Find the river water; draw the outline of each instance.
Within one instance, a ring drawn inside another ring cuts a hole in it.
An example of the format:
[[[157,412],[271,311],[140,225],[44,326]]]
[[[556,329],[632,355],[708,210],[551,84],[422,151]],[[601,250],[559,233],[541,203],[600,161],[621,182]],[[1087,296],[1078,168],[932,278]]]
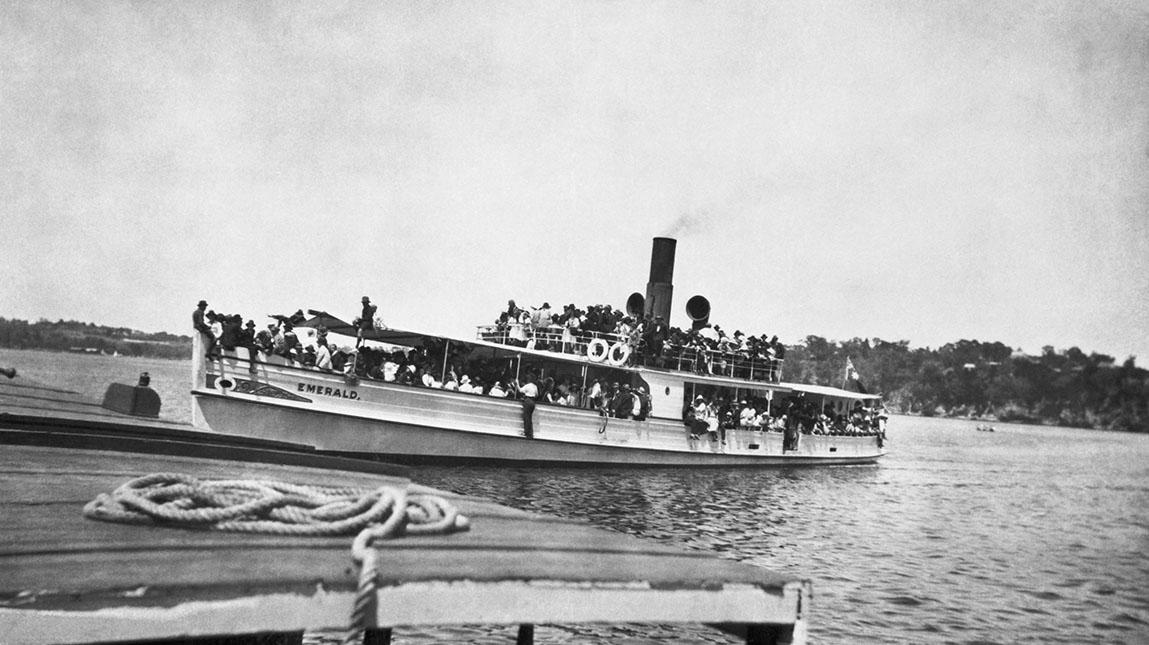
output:
[[[810,636],[813,643],[1149,643],[1149,436],[1100,431],[999,424],[995,433],[976,432],[974,422],[893,416],[889,432],[891,453],[876,466],[760,470],[423,468],[413,474],[419,483],[485,497],[514,507],[588,521],[605,528],[752,564],[814,581]],[[0,350],[0,365],[15,365],[32,379],[51,380],[97,397],[113,378],[126,382],[145,369],[164,398],[164,415],[187,420],[188,361],[157,361]],[[610,625],[585,627],[540,626],[535,633],[538,643],[618,643],[737,642],[704,626]],[[514,629],[462,628],[433,631],[396,629],[394,642],[512,642]],[[308,639],[327,643],[326,635]]]
[[[917,643],[946,642],[991,643],[1149,643],[1149,435],[1000,424],[994,433],[976,431],[974,422],[894,416],[890,422],[890,453],[878,466],[757,470],[699,470],[433,469],[420,472],[419,480],[430,485],[484,496],[507,505],[590,521],[600,526],[814,580],[811,640],[817,643]]]

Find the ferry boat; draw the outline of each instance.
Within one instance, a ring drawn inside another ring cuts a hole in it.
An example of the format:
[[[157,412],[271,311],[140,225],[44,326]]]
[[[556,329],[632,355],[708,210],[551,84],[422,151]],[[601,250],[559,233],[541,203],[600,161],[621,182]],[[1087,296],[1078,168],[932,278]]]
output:
[[[367,330],[318,310],[294,328],[304,345],[324,329],[329,341],[364,344],[344,370],[318,369],[280,356],[252,355],[243,347],[206,359],[203,338],[197,333],[193,346],[193,425],[209,431],[307,444],[323,452],[364,456],[401,463],[447,463],[474,462],[600,466],[755,466],[863,464],[876,462],[884,453],[885,418],[878,419],[881,396],[832,387],[785,382],[783,360],[678,349],[644,361],[623,336],[585,332],[574,336],[559,329],[516,324],[479,327],[475,338],[463,339],[376,326]],[[574,405],[486,395],[369,376],[361,361],[370,353],[416,352],[439,367],[428,382],[442,384],[454,364],[480,364],[516,382],[528,378],[574,383],[576,391],[587,392],[596,381],[628,387],[645,398],[639,418],[618,418],[575,397]],[[670,319],[675,240],[655,237],[646,294],[632,293],[627,302],[627,313]],[[700,397],[706,400],[757,401],[775,423],[702,427],[691,411]],[[799,406],[820,418],[873,415],[874,423],[850,424],[848,432],[814,430],[778,413]],[[685,306],[694,325],[706,325],[710,302],[696,295]]]

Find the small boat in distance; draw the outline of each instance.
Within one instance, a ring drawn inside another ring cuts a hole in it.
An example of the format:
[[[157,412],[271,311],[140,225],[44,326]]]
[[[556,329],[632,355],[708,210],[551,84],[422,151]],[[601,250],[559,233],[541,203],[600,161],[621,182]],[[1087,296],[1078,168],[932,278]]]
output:
[[[322,451],[407,463],[485,462],[527,464],[674,466],[749,466],[871,464],[884,455],[885,415],[878,395],[824,386],[784,382],[782,359],[748,353],[667,347],[656,353],[627,335],[512,324],[480,327],[474,339],[462,339],[346,321],[314,309],[293,328],[303,345],[323,339],[349,360],[341,366],[318,368],[288,357],[239,348],[205,359],[204,337],[196,333],[193,351],[193,423],[204,430],[308,444]],[[646,295],[634,292],[627,301],[628,314],[669,320],[676,240],[655,237]],[[710,302],[697,295],[687,302],[687,312],[696,325],[706,325]],[[623,405],[603,406],[602,387],[612,390]],[[539,387],[552,392],[562,383],[562,397],[540,397]]]

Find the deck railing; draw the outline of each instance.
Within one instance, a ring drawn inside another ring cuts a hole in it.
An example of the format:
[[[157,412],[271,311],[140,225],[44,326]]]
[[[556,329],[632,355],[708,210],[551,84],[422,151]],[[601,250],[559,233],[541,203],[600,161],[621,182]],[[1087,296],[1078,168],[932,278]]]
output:
[[[618,366],[633,366],[637,365],[675,369],[681,371],[775,383],[781,380],[783,359],[753,356],[746,352],[732,352],[677,346],[666,343],[660,356],[649,356],[642,341],[617,334],[582,330],[570,331],[560,326],[536,327],[518,324],[478,326],[477,338],[489,342],[538,350],[586,356],[591,342],[601,339],[609,347],[620,343],[626,345],[633,342],[632,349],[624,363],[611,363]]]

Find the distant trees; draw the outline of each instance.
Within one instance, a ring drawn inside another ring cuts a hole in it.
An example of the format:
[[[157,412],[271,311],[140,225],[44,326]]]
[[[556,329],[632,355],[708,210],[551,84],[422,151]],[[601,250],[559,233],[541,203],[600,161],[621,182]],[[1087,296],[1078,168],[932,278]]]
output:
[[[41,319],[33,323],[17,319],[7,319],[0,317],[0,346],[21,349],[45,349],[55,351],[84,350],[109,354],[116,353],[129,356],[186,359],[191,355],[191,338],[163,332],[147,333],[121,327],[116,328],[75,321],[59,320],[55,322]]]
[[[1112,356],[1095,353],[1087,354],[1075,346],[1061,352],[1047,345],[1039,356],[1024,355],[999,342],[960,340],[936,348],[910,348],[908,342],[858,338],[837,342],[810,335],[798,346],[789,347],[784,372],[787,381],[838,386],[846,386],[846,359],[851,359],[868,391],[884,393],[887,403],[894,409],[913,414],[959,416],[994,415],[1003,420],[1149,432],[1149,371],[1136,367],[1133,357],[1118,366]]]

